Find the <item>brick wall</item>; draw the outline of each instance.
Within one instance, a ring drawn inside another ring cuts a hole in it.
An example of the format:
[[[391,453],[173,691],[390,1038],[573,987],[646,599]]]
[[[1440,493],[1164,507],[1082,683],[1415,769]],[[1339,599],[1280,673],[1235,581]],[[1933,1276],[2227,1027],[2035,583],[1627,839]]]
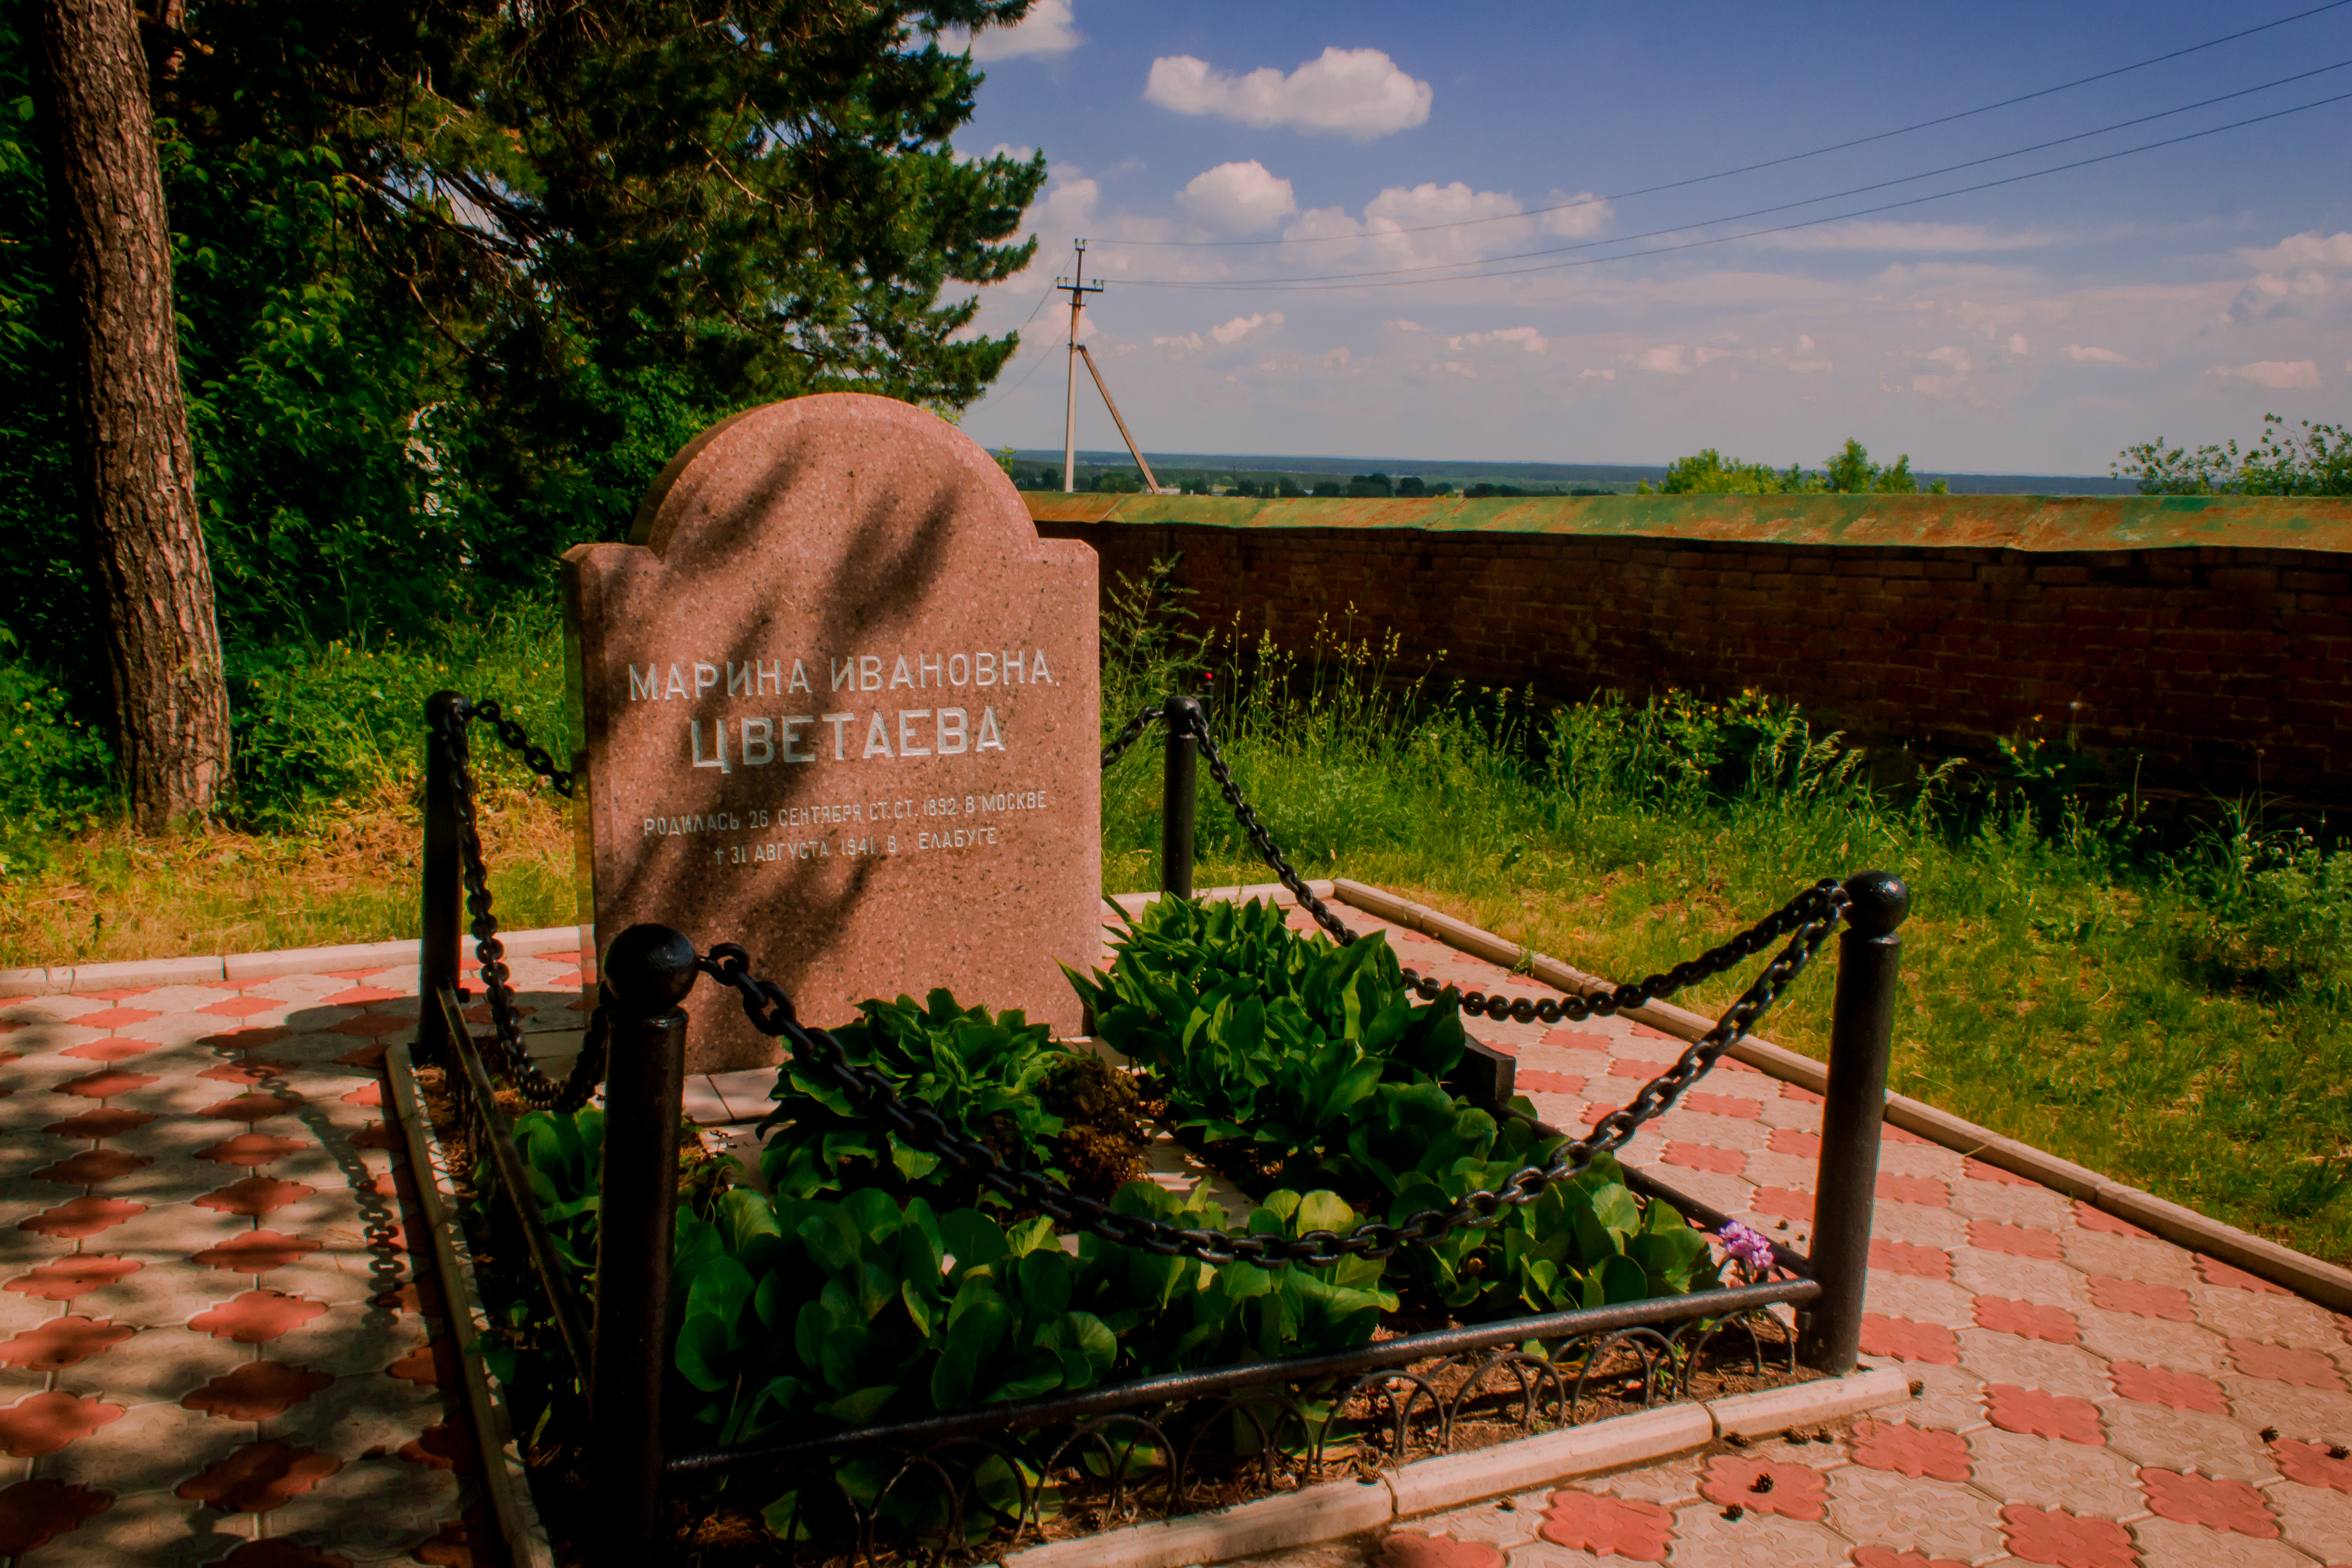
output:
[[[1567,698],[1675,686],[1717,695],[1751,687],[1796,700],[1861,738],[1977,754],[2040,718],[2045,733],[2074,723],[2083,744],[2126,759],[2141,754],[2147,786],[2231,795],[2257,788],[2312,802],[2352,799],[2352,502],[2003,498],[1624,498],[1506,502],[1265,501],[1034,495],[1030,500],[1042,533],[1085,540],[1102,553],[1104,583],[1179,552],[1201,616],[1303,646],[1319,616],[1354,609],[1358,631],[1395,629],[1410,665],[1437,658],[1443,674]]]

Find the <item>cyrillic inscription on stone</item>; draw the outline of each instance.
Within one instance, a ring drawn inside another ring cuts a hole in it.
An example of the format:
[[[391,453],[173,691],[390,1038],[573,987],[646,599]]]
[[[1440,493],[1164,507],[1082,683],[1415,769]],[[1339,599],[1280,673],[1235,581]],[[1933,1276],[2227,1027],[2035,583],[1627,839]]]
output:
[[[860,1000],[947,986],[968,1002],[1018,1008],[1074,1033],[1080,1011],[1057,963],[1092,964],[1100,947],[1097,558],[1083,543],[1039,539],[1017,491],[982,448],[944,422],[908,405],[862,395],[827,395],[768,405],[714,426],[679,453],[643,502],[629,545],[579,545],[563,558],[570,680],[583,726],[582,921],[605,939],[641,921],[676,926],[704,950],[728,941],[748,948],[755,972],[785,986],[807,1023],[845,1022]],[[690,1011],[688,1070],[724,1070],[776,1061],[777,1045],[751,1028],[730,995],[702,986]]]

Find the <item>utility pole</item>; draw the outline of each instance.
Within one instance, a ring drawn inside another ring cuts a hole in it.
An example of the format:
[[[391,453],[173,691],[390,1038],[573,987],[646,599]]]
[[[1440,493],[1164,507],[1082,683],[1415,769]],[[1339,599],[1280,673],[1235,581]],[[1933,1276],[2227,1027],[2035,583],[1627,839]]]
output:
[[[1070,328],[1068,344],[1067,386],[1066,395],[1066,433],[1063,490],[1066,494],[1075,490],[1075,425],[1076,372],[1080,353],[1079,333],[1084,295],[1103,292],[1103,285],[1086,285],[1083,280],[1083,268],[1087,241],[1083,237],[1076,240],[1076,271],[1070,282],[1057,282],[1056,287],[1070,293]]]

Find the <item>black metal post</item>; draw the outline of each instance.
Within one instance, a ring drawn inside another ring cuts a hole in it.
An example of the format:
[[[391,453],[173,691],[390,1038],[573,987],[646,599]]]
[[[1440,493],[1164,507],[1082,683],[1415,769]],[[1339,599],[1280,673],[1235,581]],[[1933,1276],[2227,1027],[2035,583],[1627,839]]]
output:
[[[1903,881],[1886,872],[1855,874],[1845,885],[1850,900],[1837,973],[1811,1254],[1815,1278],[1823,1288],[1800,1334],[1799,1355],[1805,1364],[1839,1376],[1854,1369],[1859,1352],[1901,942],[1897,931],[1907,913],[1909,894]]]
[[[421,877],[422,889],[419,996],[425,1000],[420,1010],[415,1054],[422,1061],[441,1061],[446,1058],[447,1032],[439,1009],[430,1004],[439,988],[458,989],[463,915],[454,754],[448,742],[454,707],[464,700],[457,693],[445,690],[432,695],[425,706],[426,738],[425,806]]]
[[[1163,796],[1160,888],[1169,896],[1190,899],[1193,892],[1196,789],[1199,751],[1198,731],[1204,712],[1199,701],[1188,696],[1169,697],[1164,708],[1166,743]]]
[[[606,1089],[588,1461],[590,1495],[604,1516],[593,1562],[622,1568],[662,1560],[659,1490],[664,1464],[662,1391],[667,1363],[667,1332],[687,1016],[678,1006],[696,979],[694,948],[686,935],[666,927],[638,924],[620,933],[606,951],[602,973],[613,1001]]]

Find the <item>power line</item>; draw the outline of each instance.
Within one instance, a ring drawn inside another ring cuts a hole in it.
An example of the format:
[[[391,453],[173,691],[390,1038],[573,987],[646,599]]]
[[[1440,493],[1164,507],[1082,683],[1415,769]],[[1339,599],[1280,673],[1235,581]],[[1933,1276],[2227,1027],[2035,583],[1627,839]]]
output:
[[[1578,252],[1766,216],[1927,179],[2070,143],[2174,116],[2352,67],[2352,58],[2331,64],[2189,104],[2011,150],[1914,174],[1730,215],[1637,233],[1463,261],[1321,275],[1307,275],[1271,281],[1299,284],[1455,271],[1461,268]],[[1128,280],[1141,285],[1182,286],[1172,280],[1138,279]],[[1398,231],[1384,230],[1352,237],[1378,240]]]
[[[2352,100],[2352,91],[2290,108],[2126,149],[1959,188],[1818,218],[1629,252],[1488,272],[1461,271],[1450,278],[1396,278],[1367,282],[1310,282],[1199,283],[1127,279],[1128,286],[1214,291],[1330,291],[1339,289],[1407,287],[1529,275],[1670,253],[1770,236],[1922,205],[2086,167]],[[1464,269],[1486,263],[1462,263]]]
[[[2272,21],[2122,67],[1968,110],[1895,129],[1743,166],[1611,195],[1581,197],[1570,202],[1516,213],[1451,221],[1381,231],[1393,234],[1418,234],[1538,216],[1612,202],[1624,201],[1803,161],[1984,114],[2164,63],[2351,5],[2352,0],[2330,0],[2326,4]],[[1340,241],[1362,237],[1342,235],[1228,240],[1136,240],[1118,242],[1129,248],[1264,247]]]

